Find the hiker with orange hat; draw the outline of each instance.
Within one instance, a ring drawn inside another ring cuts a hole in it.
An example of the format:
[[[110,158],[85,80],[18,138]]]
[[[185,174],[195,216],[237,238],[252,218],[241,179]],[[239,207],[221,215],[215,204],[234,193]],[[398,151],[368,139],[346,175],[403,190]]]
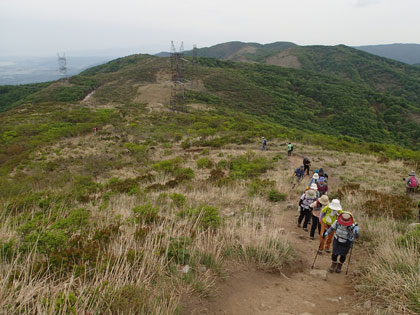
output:
[[[325,244],[325,250],[328,254],[331,252],[330,248],[334,234],[334,230],[329,234],[327,240],[323,235],[325,231],[327,231],[336,220],[338,214],[342,213],[342,208],[339,199],[333,199],[330,203],[321,210],[320,219],[321,226],[320,243],[318,253],[321,254],[324,249]]]
[[[329,204],[329,200],[327,195],[324,195],[309,206],[313,209],[312,212],[312,223],[310,233],[310,239],[314,241],[314,237],[316,229],[318,229],[318,234],[321,235],[321,226],[319,218],[320,217],[321,209]]]
[[[334,272],[339,273],[341,272],[342,266],[346,259],[346,256],[352,246],[354,239],[354,237],[359,238],[359,228],[357,224],[354,224],[353,215],[349,212],[343,212],[339,214],[337,219],[328,230],[323,233],[323,239],[335,231],[333,246],[332,259],[332,263],[328,271],[332,273]],[[340,256],[339,260],[337,263],[338,256]]]

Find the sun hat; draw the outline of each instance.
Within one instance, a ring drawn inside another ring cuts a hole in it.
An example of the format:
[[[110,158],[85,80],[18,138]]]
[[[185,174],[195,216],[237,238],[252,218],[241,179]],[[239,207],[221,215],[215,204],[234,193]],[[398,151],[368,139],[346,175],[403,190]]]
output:
[[[412,170],[409,174],[409,176],[415,176],[415,172],[413,171]]]
[[[322,196],[317,200],[323,205],[327,205],[329,203],[329,199],[327,195],[324,195]]]
[[[337,219],[338,223],[345,226],[349,226],[353,224],[353,218],[350,212],[344,212],[340,214]]]
[[[330,203],[329,205],[330,209],[338,211],[343,209],[342,208],[339,200],[337,199],[333,199]]]
[[[314,183],[312,183],[310,187],[310,189],[314,190],[318,190],[318,188],[316,184]]]
[[[313,199],[317,197],[317,195],[315,191],[311,189],[310,189],[306,191],[305,194],[306,197]]]
[[[322,182],[326,179],[322,176],[320,176],[319,179],[320,182]]]
[[[314,173],[313,176],[313,178],[318,180],[319,178],[319,177],[318,173]]]

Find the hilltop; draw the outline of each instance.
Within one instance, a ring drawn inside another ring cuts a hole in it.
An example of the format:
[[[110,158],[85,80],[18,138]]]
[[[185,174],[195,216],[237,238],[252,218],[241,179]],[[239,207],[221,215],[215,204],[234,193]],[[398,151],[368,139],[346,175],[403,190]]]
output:
[[[338,47],[328,51],[321,47],[315,47],[311,50],[305,50],[304,60],[311,60],[306,66],[309,70],[292,69],[257,63],[253,64],[206,58],[200,58],[198,66],[194,70],[189,66],[186,70],[186,93],[188,103],[203,104],[222,111],[228,109],[259,116],[263,119],[280,124],[289,129],[319,134],[328,134],[357,145],[363,142],[373,142],[398,145],[413,149],[420,148],[419,138],[420,128],[417,122],[420,112],[418,104],[420,87],[420,72],[419,68],[388,61],[347,47]],[[57,103],[61,104],[78,103],[92,91],[95,93],[89,98],[89,103],[148,103],[164,105],[169,103],[170,90],[169,69],[169,60],[146,55],[135,55],[118,59],[103,65],[91,68],[67,81],[60,81],[47,85],[38,85],[15,87],[1,87],[4,93],[0,94],[0,110],[24,104],[34,104]],[[377,152],[387,151],[386,147],[376,146]],[[392,156],[401,156],[401,150],[397,149]],[[317,127],[313,126],[310,121],[315,122]],[[8,130],[4,125],[1,130]]]
[[[375,45],[355,46],[354,48],[362,50],[369,53],[406,63],[412,65],[420,63],[420,44],[406,44],[394,43],[396,44],[380,45]]]
[[[387,132],[385,120],[377,125],[383,133],[376,134],[368,125],[381,118],[369,105],[379,103],[393,107],[394,96],[373,91],[370,87],[335,76],[302,70],[201,58],[196,70],[187,65],[186,74],[187,103],[179,112],[170,111],[168,103],[171,90],[169,60],[146,55],[134,55],[92,68],[75,77],[46,84],[7,88],[2,96],[0,119],[0,275],[1,309],[4,314],[23,313],[67,314],[72,313],[130,314],[250,313],[255,314],[308,312],[323,314],[329,311],[356,314],[376,311],[413,314],[419,311],[418,229],[410,230],[415,218],[416,203],[405,195],[401,176],[406,176],[420,158],[419,152],[391,144],[400,135]],[[317,247],[304,231],[295,227],[297,202],[308,181],[292,186],[292,173],[304,156],[311,158],[314,168],[324,167],[330,175],[330,198],[340,198],[345,209],[355,214],[363,236],[355,246],[349,276],[332,274],[323,279],[330,260],[326,255],[319,257],[315,267],[318,276],[311,275],[311,266]],[[295,143],[295,156],[288,158],[285,151],[288,141]],[[260,152],[261,135],[268,139],[268,151]],[[347,104],[346,115],[359,110],[348,122],[341,112]],[[347,128],[353,137],[342,137],[340,128]],[[363,142],[376,137],[387,144]]]

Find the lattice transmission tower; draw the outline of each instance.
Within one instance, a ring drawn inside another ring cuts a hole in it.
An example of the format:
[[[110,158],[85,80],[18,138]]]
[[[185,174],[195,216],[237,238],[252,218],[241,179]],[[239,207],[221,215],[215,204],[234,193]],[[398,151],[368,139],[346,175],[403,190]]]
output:
[[[57,54],[59,69],[60,74],[65,78],[67,77],[67,63],[65,55],[65,52],[61,57],[59,53],[57,53]]]
[[[172,85],[170,102],[170,106],[173,111],[181,111],[184,109],[185,101],[185,91],[184,82],[185,84],[184,76],[185,64],[183,42],[181,44],[178,53],[176,50],[173,41],[171,41],[171,48],[170,57],[171,71]]]

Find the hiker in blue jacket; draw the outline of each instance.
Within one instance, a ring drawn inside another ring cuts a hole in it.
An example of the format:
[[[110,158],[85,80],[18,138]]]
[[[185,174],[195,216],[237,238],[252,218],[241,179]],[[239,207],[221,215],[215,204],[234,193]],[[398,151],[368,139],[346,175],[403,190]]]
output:
[[[297,177],[298,181],[301,181],[304,176],[304,166],[302,165],[294,171],[294,175]]]
[[[262,145],[261,150],[264,151],[266,150],[267,141],[264,136],[263,138],[262,136]]]

